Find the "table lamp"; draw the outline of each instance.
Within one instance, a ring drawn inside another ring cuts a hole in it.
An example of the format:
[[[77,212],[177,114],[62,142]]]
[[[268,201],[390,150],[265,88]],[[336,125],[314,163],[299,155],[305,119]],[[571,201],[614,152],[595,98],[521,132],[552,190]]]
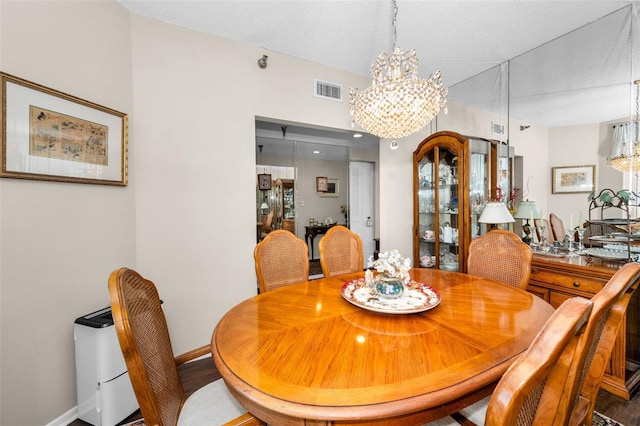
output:
[[[478,221],[478,222],[488,224],[495,225],[515,222],[515,220],[503,202],[487,202]]]
[[[526,200],[522,200],[519,204],[516,211],[513,216],[516,219],[523,219],[525,222],[522,227],[523,231],[525,235],[522,239],[523,242],[530,244],[532,240],[531,233],[531,226],[535,226],[535,223],[529,223],[529,220],[540,219],[540,211],[537,207],[534,201]]]

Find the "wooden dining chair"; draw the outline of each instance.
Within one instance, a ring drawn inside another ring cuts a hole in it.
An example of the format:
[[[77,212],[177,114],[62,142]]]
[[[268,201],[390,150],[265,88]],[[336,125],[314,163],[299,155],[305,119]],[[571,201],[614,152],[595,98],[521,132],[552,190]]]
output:
[[[579,376],[577,397],[570,425],[591,425],[597,396],[604,374],[609,362],[619,329],[632,295],[631,287],[640,280],[640,263],[628,263],[617,271],[603,288],[591,298],[593,308],[585,334],[593,333],[593,338],[591,342],[585,340],[583,345],[588,345],[587,349],[588,353],[584,366],[577,364],[572,366],[572,373]],[[566,404],[565,400],[560,402]]]
[[[484,277],[506,283],[524,290],[527,287],[531,271],[532,253],[530,246],[525,243],[514,233],[510,231],[497,229],[488,232],[482,236],[473,240],[469,246],[469,252],[467,260],[467,273]]]
[[[275,230],[268,234],[254,249],[255,268],[259,286],[261,293],[280,287],[309,280],[309,270],[308,247],[306,243],[288,230]]]
[[[580,350],[578,343],[585,330],[593,305],[592,301],[579,297],[575,297],[567,300],[554,312],[529,347],[507,370],[498,383],[489,401],[485,421],[485,426],[540,425],[562,425],[567,424],[569,413],[558,403],[566,392],[570,392],[574,385],[570,379],[570,366],[576,359],[585,358]]]
[[[210,346],[206,345],[174,358],[166,321],[156,287],[151,281],[145,279],[136,272],[127,268],[122,268],[111,273],[108,284],[111,301],[112,313],[117,335],[125,360],[132,385],[143,417],[147,426],[203,425],[222,424],[233,426],[265,425],[266,424],[248,413],[234,398],[228,391],[221,378],[197,390],[187,399],[178,373],[178,365],[210,353]]]
[[[320,263],[324,277],[328,277],[350,273],[359,272],[364,269],[364,259],[362,242],[360,237],[349,229],[343,226],[332,226],[318,244],[320,255]]]
[[[542,242],[543,236],[547,243],[553,243],[553,237],[551,236],[551,232],[549,222],[547,219],[534,219],[534,224],[537,242]],[[544,231],[545,232],[541,233],[540,226],[542,223],[544,226]]]
[[[549,214],[549,221],[552,234],[554,241],[563,241],[566,235],[566,231],[562,220],[558,216],[553,213]]]
[[[543,424],[567,424],[571,426],[591,425],[597,396],[617,335],[621,323],[632,295],[631,287],[640,280],[640,263],[629,263],[620,268],[602,289],[590,300],[592,307],[585,328],[576,341],[574,355],[569,363],[565,362],[566,373],[562,376],[564,384],[561,393],[556,392],[550,402],[556,412],[552,423],[539,423]],[[488,419],[489,413],[486,399],[461,411],[455,415],[467,422],[482,424],[482,419]]]

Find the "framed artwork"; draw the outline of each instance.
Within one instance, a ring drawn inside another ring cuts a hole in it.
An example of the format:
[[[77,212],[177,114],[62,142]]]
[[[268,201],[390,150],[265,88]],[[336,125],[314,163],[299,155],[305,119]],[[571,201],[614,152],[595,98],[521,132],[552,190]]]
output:
[[[271,174],[259,174],[258,177],[258,182],[259,190],[270,190],[271,188],[271,184],[272,180],[271,179]]]
[[[593,191],[595,187],[595,165],[582,165],[578,166],[572,166],[552,167],[552,194],[565,193],[589,193]]]
[[[328,179],[327,186],[327,191],[320,193],[320,197],[339,197],[339,180],[337,179]]]
[[[326,177],[318,176],[320,177],[316,177],[316,191],[319,192],[323,193],[327,191],[328,189],[328,178]]]
[[[0,96],[3,101],[0,119],[1,137],[1,164],[0,177],[67,182],[127,186],[127,142],[128,118],[126,114],[8,74],[0,73]]]

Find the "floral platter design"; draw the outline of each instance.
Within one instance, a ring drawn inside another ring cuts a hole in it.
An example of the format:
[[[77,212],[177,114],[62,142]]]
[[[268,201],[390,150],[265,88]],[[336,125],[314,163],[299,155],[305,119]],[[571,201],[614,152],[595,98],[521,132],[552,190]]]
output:
[[[405,289],[402,295],[395,299],[387,299],[380,296],[375,289],[367,286],[364,279],[359,279],[348,282],[342,286],[341,291],[342,296],[349,302],[361,308],[368,310],[382,313],[399,314],[406,314],[422,312],[436,307],[441,302],[441,297],[439,293],[429,285],[412,281],[405,285]]]

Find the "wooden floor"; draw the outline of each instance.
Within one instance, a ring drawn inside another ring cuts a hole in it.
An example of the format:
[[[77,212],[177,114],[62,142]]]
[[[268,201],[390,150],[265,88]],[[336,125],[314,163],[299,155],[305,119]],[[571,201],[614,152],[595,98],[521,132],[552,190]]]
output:
[[[604,415],[617,421],[626,426],[635,426],[640,425],[640,392],[636,392],[631,401],[626,401],[601,390],[596,405],[596,410]],[[180,366],[179,372],[183,382],[185,393],[189,395],[199,388],[220,377],[220,376],[210,357]],[[123,424],[141,418],[139,410],[120,424]],[[89,424],[80,420],[76,420],[68,425],[71,426],[86,426]]]

